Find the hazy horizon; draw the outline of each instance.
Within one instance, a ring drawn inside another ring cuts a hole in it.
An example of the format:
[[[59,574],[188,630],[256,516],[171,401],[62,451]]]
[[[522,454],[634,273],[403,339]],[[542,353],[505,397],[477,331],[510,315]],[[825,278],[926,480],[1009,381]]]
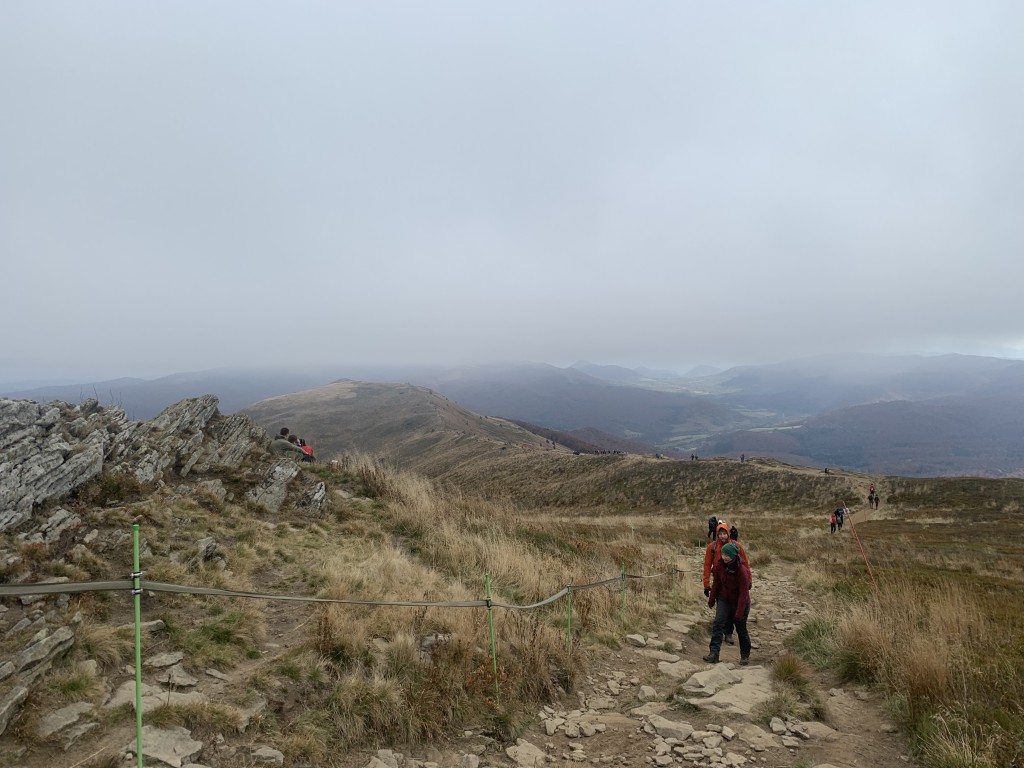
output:
[[[1024,355],[1024,318],[1016,306],[1024,277],[1024,92],[1017,86],[1024,74],[1024,6],[1018,3],[884,2],[681,4],[526,3],[508,7],[464,2],[318,3],[287,7],[264,2],[158,5],[112,0],[86,4],[11,3],[0,10],[0,265],[7,292],[1,306],[0,381],[90,381],[253,364],[457,364],[499,360],[536,360],[562,366],[578,361],[664,369],[765,363],[827,353]]]

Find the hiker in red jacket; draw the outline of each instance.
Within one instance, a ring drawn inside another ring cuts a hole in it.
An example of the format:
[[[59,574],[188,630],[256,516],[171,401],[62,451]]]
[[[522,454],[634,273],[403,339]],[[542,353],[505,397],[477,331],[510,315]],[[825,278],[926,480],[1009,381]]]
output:
[[[731,541],[731,533],[729,524],[725,521],[719,521],[715,533],[715,538],[708,546],[705,553],[703,575],[704,595],[709,597],[711,590],[711,577],[713,568],[721,559],[723,547]],[[731,622],[727,622],[724,627],[725,643],[733,645],[733,626]],[[745,550],[737,540],[732,543],[738,548],[740,558],[749,571],[749,564]]]
[[[739,640],[740,650],[740,666],[746,666],[749,662],[751,643],[746,624],[749,615],[751,576],[749,568],[740,558],[740,551],[737,543],[730,542],[722,548],[721,558],[715,565],[713,571],[714,579],[707,605],[716,610],[709,650],[703,660],[709,663],[718,663],[726,623],[734,624]]]

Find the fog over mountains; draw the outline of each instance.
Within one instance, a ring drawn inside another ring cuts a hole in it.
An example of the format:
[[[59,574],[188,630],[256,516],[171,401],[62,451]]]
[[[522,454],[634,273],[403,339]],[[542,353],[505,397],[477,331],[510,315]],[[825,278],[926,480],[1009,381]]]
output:
[[[768,456],[797,464],[842,467],[880,474],[1024,476],[1024,361],[962,355],[889,357],[832,355],[759,366],[741,366],[722,371],[695,370],[687,374],[581,363],[565,368],[533,363],[454,367],[365,367],[341,365],[285,372],[266,369],[225,369],[177,374],[153,380],[127,379],[2,393],[11,397],[45,401],[58,399],[73,403],[89,396],[124,408],[131,418],[148,418],[182,398],[210,393],[219,396],[222,412],[231,413],[271,397],[310,390],[340,379],[388,383],[408,383],[432,389],[472,412],[530,423],[556,432],[587,432],[683,455]]]

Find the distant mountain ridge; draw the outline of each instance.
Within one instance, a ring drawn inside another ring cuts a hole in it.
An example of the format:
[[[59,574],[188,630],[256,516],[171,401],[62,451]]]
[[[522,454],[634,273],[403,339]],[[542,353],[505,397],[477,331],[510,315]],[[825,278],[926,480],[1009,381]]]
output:
[[[761,455],[803,465],[832,465],[876,473],[1017,476],[1024,472],[1018,414],[1024,413],[1024,361],[958,355],[886,357],[869,355],[830,355],[759,366],[741,366],[701,376],[582,363],[566,368],[534,363],[448,367],[434,366],[327,366],[294,370],[226,369],[177,374],[150,381],[133,379],[6,393],[11,396],[41,401],[59,399],[74,403],[88,397],[123,408],[131,418],[148,418],[181,399],[212,393],[220,397],[223,413],[230,413],[275,396],[319,388],[339,379],[415,385],[429,388],[477,415],[522,421],[587,442],[602,434],[600,445],[641,445],[677,455]]]

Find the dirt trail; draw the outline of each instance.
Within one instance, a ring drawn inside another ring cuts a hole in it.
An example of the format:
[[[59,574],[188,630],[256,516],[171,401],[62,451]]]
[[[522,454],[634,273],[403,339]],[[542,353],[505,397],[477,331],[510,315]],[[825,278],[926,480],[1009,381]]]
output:
[[[789,768],[795,764],[841,768],[884,768],[914,764],[905,741],[884,714],[883,702],[877,694],[847,685],[840,689],[830,675],[814,673],[812,682],[828,712],[826,727],[810,724],[803,735],[798,725],[788,735],[776,735],[753,714],[740,712],[759,698],[750,691],[770,679],[771,665],[784,650],[783,639],[814,612],[813,599],[793,581],[794,568],[786,564],[771,564],[755,573],[749,629],[754,644],[750,667],[738,667],[739,645],[723,645],[720,665],[708,665],[700,658],[707,653],[711,611],[704,606],[702,594],[687,610],[668,617],[657,631],[646,634],[647,648],[625,645],[621,650],[598,653],[586,682],[522,736],[557,761],[633,766],[704,765],[755,765],[770,768]],[[651,724],[658,717],[687,724],[707,735],[694,745],[694,735],[679,743],[664,739]],[[587,737],[571,726],[549,726],[558,719],[605,724],[603,731]],[[690,682],[694,676],[712,679],[702,692]],[[644,703],[641,686],[654,688],[657,697]],[[700,566],[695,558],[686,565],[695,570]],[[671,656],[655,649],[673,648]]]

